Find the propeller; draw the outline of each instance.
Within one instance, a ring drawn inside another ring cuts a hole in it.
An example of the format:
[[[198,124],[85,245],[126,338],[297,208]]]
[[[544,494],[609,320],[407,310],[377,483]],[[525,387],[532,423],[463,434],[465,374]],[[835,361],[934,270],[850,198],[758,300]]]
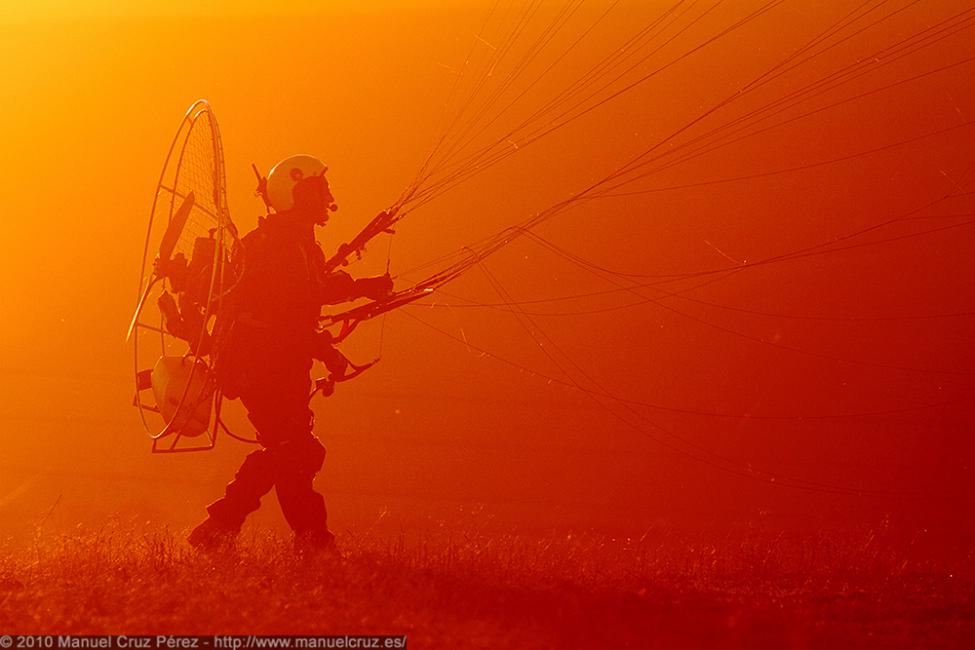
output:
[[[191,190],[183,200],[176,212],[171,215],[160,244],[159,252],[155,260],[152,279],[147,285],[138,303],[126,335],[126,342],[130,339],[146,300],[155,282],[164,277],[174,249],[184,228],[189,215],[195,203],[195,193]]]

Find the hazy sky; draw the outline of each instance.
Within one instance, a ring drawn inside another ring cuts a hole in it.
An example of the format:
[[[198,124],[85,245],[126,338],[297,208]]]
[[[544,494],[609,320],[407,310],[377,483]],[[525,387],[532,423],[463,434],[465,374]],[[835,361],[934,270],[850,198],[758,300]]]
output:
[[[14,530],[54,509],[63,524],[112,514],[188,527],[229,478],[247,448],[224,438],[213,453],[176,458],[151,456],[131,399],[131,352],[122,339],[135,302],[144,227],[163,158],[184,110],[200,96],[213,104],[225,144],[230,210],[242,230],[253,228],[262,206],[253,195],[252,162],[264,171],[291,152],[311,152],[325,159],[340,211],[319,239],[329,252],[401,194],[443,131],[466,153],[499,140],[511,155],[403,218],[394,238],[378,241],[352,273],[381,274],[388,262],[401,287],[437,269],[437,260],[504,230],[604,178],[638,155],[665,157],[600,200],[578,203],[500,250],[431,300],[362,327],[343,348],[353,359],[383,361],[315,406],[330,455],[320,481],[338,526],[371,521],[384,511],[407,522],[461,517],[482,506],[501,525],[644,527],[659,521],[707,522],[775,516],[795,522],[899,512],[950,513],[953,495],[970,486],[973,304],[972,152],[975,112],[970,16],[962,13],[937,34],[927,29],[967,9],[963,2],[894,3],[801,50],[853,8],[791,1],[712,41],[761,3],[665,13],[667,3],[623,3],[602,19],[607,3],[576,9],[533,58],[561,6],[544,6],[521,26],[524,6],[470,1],[445,10],[402,3],[350,3],[311,13],[299,3],[164,3],[135,12],[112,3],[43,3],[8,11],[0,22],[2,175],[6,232],[0,239],[0,383],[0,520]],[[561,90],[616,51],[588,92],[613,98],[536,141],[515,127],[542,107],[555,105],[537,124],[544,130],[575,114]],[[838,486],[924,495],[867,497],[826,494]],[[618,49],[663,14],[662,33],[627,49]],[[778,487],[756,468],[799,481],[811,491]],[[798,250],[808,254],[749,267]],[[707,148],[715,128],[724,146]]]

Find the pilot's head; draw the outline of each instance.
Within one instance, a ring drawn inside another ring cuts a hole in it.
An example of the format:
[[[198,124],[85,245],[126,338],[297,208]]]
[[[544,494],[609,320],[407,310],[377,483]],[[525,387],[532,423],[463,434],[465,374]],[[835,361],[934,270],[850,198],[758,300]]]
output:
[[[338,209],[331,192],[325,174],[327,168],[323,162],[317,158],[309,155],[300,154],[286,158],[275,165],[270,171],[267,182],[267,197],[270,205],[276,213],[288,214],[302,220],[308,220],[319,225],[324,225],[330,213]]]

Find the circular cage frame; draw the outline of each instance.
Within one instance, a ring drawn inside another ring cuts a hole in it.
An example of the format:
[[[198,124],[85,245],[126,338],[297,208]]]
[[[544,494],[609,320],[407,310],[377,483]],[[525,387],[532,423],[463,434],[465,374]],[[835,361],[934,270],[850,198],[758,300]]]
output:
[[[231,246],[238,238],[227,207],[224,156],[218,124],[209,102],[202,98],[191,105],[182,119],[165,158],[151,207],[143,253],[137,305],[127,335],[133,342],[136,391],[134,401],[155,453],[210,450],[215,446],[217,430],[222,424],[220,418],[222,396],[213,375],[211,362],[203,389],[195,396],[191,396],[194,377],[212,351],[202,354],[193,353],[191,344],[166,329],[162,312],[146,314],[147,301],[156,286],[162,285],[165,293],[166,275],[160,269],[160,253],[167,240],[174,242],[182,236],[187,216],[195,210],[201,211],[216,224],[208,231],[214,241],[213,252],[202,313],[202,326],[196,339],[197,345],[206,337],[215,337],[211,331],[226,285]],[[185,358],[194,360],[179,401],[171,417],[166,418],[157,404],[148,404],[141,393],[147,390],[150,370],[146,370],[146,357],[151,355],[140,348],[142,335],[158,336],[158,348],[150,345],[162,358],[172,347],[186,347]],[[207,129],[212,151],[212,193],[211,200],[215,210],[206,209],[194,200],[193,190],[183,193],[178,190],[191,137],[199,128]],[[205,398],[210,400],[208,420],[204,433],[189,435],[180,430],[179,421],[195,411]],[[164,423],[161,429],[151,424],[147,413],[155,413],[163,417]],[[186,444],[181,441],[205,434],[205,444]],[[162,231],[159,253],[153,255],[149,250]],[[213,340],[210,348],[218,348],[218,341]],[[160,223],[163,213],[167,218],[165,225]]]

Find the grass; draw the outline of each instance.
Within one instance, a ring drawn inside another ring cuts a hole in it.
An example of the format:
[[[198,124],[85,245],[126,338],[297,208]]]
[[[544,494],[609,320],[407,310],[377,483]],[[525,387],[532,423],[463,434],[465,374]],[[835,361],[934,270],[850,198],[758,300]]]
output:
[[[747,530],[689,535],[650,530],[640,539],[564,534],[527,537],[488,534],[472,530],[386,536],[347,530],[340,538],[340,557],[297,557],[288,539],[256,533],[242,539],[235,550],[213,555],[198,554],[168,530],[111,525],[99,531],[40,537],[29,547],[6,550],[0,558],[0,633],[247,634],[407,634],[411,648],[609,648],[972,647],[975,642],[975,604],[972,549],[933,552],[915,539],[896,539],[884,529],[798,535]]]

